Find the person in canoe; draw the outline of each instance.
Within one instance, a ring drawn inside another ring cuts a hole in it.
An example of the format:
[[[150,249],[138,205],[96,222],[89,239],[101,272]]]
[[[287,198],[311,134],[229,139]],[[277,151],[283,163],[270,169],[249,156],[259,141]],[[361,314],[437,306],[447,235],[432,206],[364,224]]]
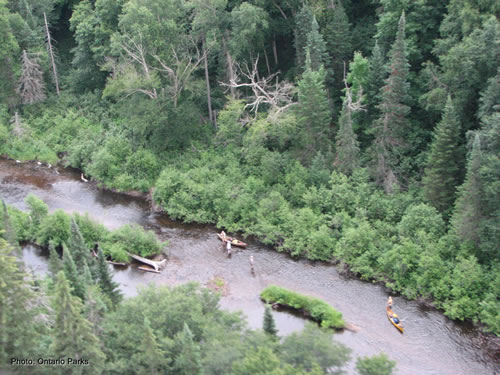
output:
[[[392,298],[390,295],[387,302],[387,307],[391,309],[392,309],[393,301],[392,302]]]
[[[394,313],[392,316],[392,318],[395,324],[399,324],[400,322],[399,318],[398,318],[397,314]]]

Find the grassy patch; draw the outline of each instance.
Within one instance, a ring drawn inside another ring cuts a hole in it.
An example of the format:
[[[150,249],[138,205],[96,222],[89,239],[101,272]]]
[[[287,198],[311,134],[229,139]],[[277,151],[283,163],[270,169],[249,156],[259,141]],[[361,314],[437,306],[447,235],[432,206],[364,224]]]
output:
[[[263,300],[268,303],[275,303],[296,309],[302,311],[305,315],[309,316],[314,320],[319,322],[322,327],[337,328],[344,328],[345,323],[342,317],[342,314],[323,301],[319,299],[303,295],[274,285],[270,285],[262,291],[260,295]]]

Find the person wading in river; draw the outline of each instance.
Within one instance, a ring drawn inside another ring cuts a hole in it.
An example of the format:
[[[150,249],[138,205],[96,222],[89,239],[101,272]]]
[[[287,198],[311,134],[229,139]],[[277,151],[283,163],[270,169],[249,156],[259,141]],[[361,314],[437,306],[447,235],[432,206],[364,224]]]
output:
[[[254,270],[254,259],[252,255],[250,257],[250,263],[251,271],[252,273],[256,272]]]
[[[231,257],[231,252],[232,254],[231,247],[231,242],[227,240],[226,242],[226,246],[227,252],[228,257]]]

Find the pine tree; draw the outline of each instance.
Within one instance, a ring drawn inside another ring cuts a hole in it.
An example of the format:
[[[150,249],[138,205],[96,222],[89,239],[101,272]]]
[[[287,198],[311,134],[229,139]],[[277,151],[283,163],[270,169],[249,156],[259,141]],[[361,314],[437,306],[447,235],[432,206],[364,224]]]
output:
[[[369,70],[368,81],[366,89],[366,95],[367,111],[370,123],[380,116],[379,106],[381,101],[381,97],[380,95],[387,73],[385,66],[385,61],[384,54],[377,41],[372,51],[372,55],[369,61],[370,68]]]
[[[321,66],[326,66],[328,62],[329,57],[326,51],[326,45],[324,41],[322,36],[319,31],[319,27],[315,17],[313,16],[312,24],[311,25],[311,29],[307,35],[306,50],[310,55],[311,62],[310,63],[310,68],[315,71],[319,70]]]
[[[6,240],[13,249],[20,251],[20,248],[16,232],[11,222],[10,217],[6,203],[2,199],[2,226],[0,229],[0,235],[6,239]]]
[[[322,30],[322,34],[324,38],[330,58],[330,62],[327,69],[333,73],[333,84],[334,90],[331,97],[336,98],[340,97],[340,92],[343,86],[344,62],[346,66],[352,55],[351,30],[351,26],[341,1],[336,0],[331,2],[330,6],[325,11],[325,15]]]
[[[40,338],[38,332],[42,332],[43,322],[35,322],[35,317],[37,313],[33,308],[35,296],[28,283],[26,275],[21,269],[19,265],[18,260],[13,254],[13,249],[4,239],[0,238],[0,349],[0,369],[7,363],[9,359],[13,357],[22,358],[38,355],[36,352],[36,346]]]
[[[458,235],[463,239],[471,241],[476,247],[479,247],[480,241],[480,233],[479,229],[483,215],[483,185],[481,180],[480,171],[482,160],[481,142],[479,133],[475,133],[474,139],[471,153],[468,160],[466,178],[464,183],[459,189],[459,196],[457,200],[453,219],[453,223]]]
[[[175,367],[177,371],[176,373],[182,375],[194,375],[201,374],[202,370],[201,359],[201,354],[199,345],[193,341],[193,335],[190,330],[187,324],[184,322],[184,327],[181,333],[178,341],[181,347],[180,353],[176,356],[175,361]]]
[[[331,114],[327,92],[325,88],[325,72],[322,66],[317,72],[311,68],[309,53],[307,53],[306,60],[306,71],[303,73],[302,78],[298,85],[298,90],[299,104],[297,107],[297,117],[302,131],[301,138],[304,143],[304,152],[311,158],[319,151],[324,151],[327,141],[330,129]]]
[[[53,241],[49,241],[49,261],[48,268],[49,274],[50,274],[52,278],[55,282],[56,276],[63,268],[63,263],[60,258],[57,252],[55,245]]]
[[[431,152],[423,181],[424,187],[424,196],[432,205],[442,213],[445,218],[450,217],[460,176],[462,154],[460,146],[460,142],[461,128],[458,116],[454,108],[451,98],[449,96],[440,122],[437,126],[431,148]]]
[[[336,158],[335,165],[343,174],[350,175],[359,165],[359,144],[356,135],[353,130],[352,123],[351,109],[344,103],[339,121],[339,129],[336,138]]]
[[[409,67],[406,57],[405,28],[405,16],[403,11],[399,22],[396,40],[391,51],[391,59],[389,76],[382,90],[382,101],[379,107],[381,114],[380,118],[375,122],[375,130],[376,136],[375,145],[377,157],[376,179],[379,184],[384,186],[385,193],[392,193],[394,184],[399,185],[399,167],[404,136],[408,130],[408,126],[406,118],[409,112],[409,107],[403,103],[407,100],[409,87],[407,79]]]
[[[85,284],[77,271],[75,263],[72,258],[71,251],[65,246],[63,246],[63,269],[66,277],[69,282],[72,289],[72,294],[84,300],[86,292],[85,289]]]
[[[116,306],[121,300],[122,296],[120,292],[119,287],[117,283],[113,281],[112,277],[109,271],[108,264],[106,263],[105,256],[100,247],[98,250],[98,263],[97,267],[98,275],[98,283],[101,289],[106,296],[111,300],[112,304]]]
[[[270,335],[270,336],[277,337],[278,330],[277,330],[275,322],[273,317],[272,314],[270,306],[266,303],[264,314],[263,325],[263,329],[266,333]]]
[[[307,39],[312,27],[314,17],[311,10],[307,4],[304,4],[301,10],[296,14],[295,19],[295,28],[294,32],[295,36],[296,63],[299,73],[303,71],[306,61],[306,55]]]
[[[140,354],[136,356],[139,368],[139,372],[151,374],[161,374],[165,373],[168,358],[165,357],[165,353],[161,348],[151,326],[149,319],[145,316],[144,321],[144,325],[143,336],[140,348],[139,347]]]
[[[71,235],[70,239],[69,244],[75,263],[79,266],[83,266],[84,260],[85,260],[89,266],[91,261],[90,256],[89,250],[86,245],[77,223],[74,216],[71,219]]]
[[[57,286],[54,299],[55,321],[53,332],[53,341],[50,350],[54,358],[62,358],[85,359],[89,361],[89,366],[71,366],[71,374],[98,374],[102,373],[105,357],[100,348],[100,344],[99,340],[92,332],[92,328],[90,322],[81,314],[82,306],[81,300],[73,296],[72,297],[70,285],[62,271],[57,274]],[[68,370],[63,367],[54,367],[54,373],[66,374]]]

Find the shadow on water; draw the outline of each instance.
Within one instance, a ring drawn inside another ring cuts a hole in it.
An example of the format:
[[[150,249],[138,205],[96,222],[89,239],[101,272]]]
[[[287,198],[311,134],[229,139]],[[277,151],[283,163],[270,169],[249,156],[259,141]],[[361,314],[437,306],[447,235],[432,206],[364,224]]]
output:
[[[389,293],[383,286],[361,281],[350,276],[339,274],[335,266],[303,260],[295,260],[285,255],[270,250],[251,239],[245,239],[249,244],[247,249],[233,252],[232,258],[228,258],[217,237],[215,227],[197,224],[185,224],[171,219],[165,215],[151,212],[145,200],[100,190],[94,184],[81,182],[79,172],[59,169],[59,175],[46,167],[0,160],[0,196],[9,204],[25,210],[24,199],[30,192],[45,200],[51,210],[62,209],[68,212],[86,213],[112,230],[130,222],[136,223],[155,231],[162,240],[168,240],[169,261],[160,275],[141,271],[134,266],[114,268],[114,279],[119,283],[124,294],[129,297],[137,294],[137,288],[152,283],[159,285],[176,285],[191,281],[205,285],[216,276],[224,278],[228,287],[228,294],[221,299],[221,307],[233,311],[241,310],[247,315],[250,328],[261,328],[265,304],[259,298],[260,291],[271,283],[322,299],[343,313],[345,320],[360,328],[357,334],[346,330],[335,335],[337,340],[353,349],[353,357],[372,355],[384,352],[392,359],[397,361],[397,374],[402,375],[459,375],[479,374],[490,375],[499,373],[500,358],[498,349],[489,349],[495,340],[482,334],[470,324],[450,321],[440,312],[421,303],[394,296],[395,310],[402,319],[406,331],[402,336],[387,320],[384,307]],[[280,335],[287,335],[302,328],[307,320],[288,312],[272,311]],[[47,273],[47,257],[36,248],[27,245],[23,252],[24,262],[38,274]],[[255,275],[250,271],[249,256],[255,259]],[[347,370],[349,374],[354,374],[355,361],[351,361]]]

